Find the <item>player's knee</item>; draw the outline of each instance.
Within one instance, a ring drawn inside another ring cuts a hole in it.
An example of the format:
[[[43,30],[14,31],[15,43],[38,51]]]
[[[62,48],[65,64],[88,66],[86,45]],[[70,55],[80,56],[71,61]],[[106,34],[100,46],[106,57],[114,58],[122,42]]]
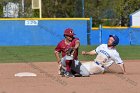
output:
[[[82,75],[83,77],[87,77],[90,76],[90,73],[87,71],[83,72]]]
[[[90,76],[89,72],[88,74],[81,75],[84,77],[89,77]]]

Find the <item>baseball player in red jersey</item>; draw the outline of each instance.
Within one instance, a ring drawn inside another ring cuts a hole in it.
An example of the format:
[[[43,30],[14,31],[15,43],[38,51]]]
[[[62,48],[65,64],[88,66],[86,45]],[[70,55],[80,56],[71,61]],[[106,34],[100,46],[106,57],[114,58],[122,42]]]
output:
[[[72,48],[74,51],[73,55],[73,59],[76,60],[78,59],[78,49],[80,45],[80,43],[79,39],[74,37],[75,33],[74,35],[73,29],[69,28],[64,31],[64,35],[65,39],[64,39],[58,43],[57,47],[55,49],[55,55],[57,59],[58,64],[60,64],[61,59],[60,58],[59,53],[62,53],[62,58],[66,56],[66,53],[69,48]],[[65,61],[66,65],[66,71],[65,75],[70,77],[74,77],[73,76],[71,72],[71,68],[72,62],[75,62],[71,60],[65,60],[66,62]]]

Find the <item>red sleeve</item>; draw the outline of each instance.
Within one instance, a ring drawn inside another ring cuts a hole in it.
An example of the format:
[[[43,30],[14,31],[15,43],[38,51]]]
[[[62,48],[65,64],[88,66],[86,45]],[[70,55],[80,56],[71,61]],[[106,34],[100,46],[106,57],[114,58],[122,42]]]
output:
[[[58,44],[55,49],[55,51],[59,52],[63,51],[61,49],[61,42],[59,43]]]
[[[60,41],[57,46],[56,45],[55,51],[60,52],[62,51],[62,47],[61,46],[63,42],[64,41]]]
[[[79,38],[75,38],[72,42],[73,48],[75,46],[77,39],[79,42]]]
[[[75,38],[74,41],[80,40],[79,39],[79,38]]]

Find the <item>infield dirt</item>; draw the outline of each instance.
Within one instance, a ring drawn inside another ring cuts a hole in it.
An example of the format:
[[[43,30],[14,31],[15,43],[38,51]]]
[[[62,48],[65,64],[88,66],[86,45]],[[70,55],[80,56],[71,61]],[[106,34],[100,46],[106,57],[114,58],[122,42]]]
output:
[[[125,60],[126,69],[127,73],[126,75],[120,74],[118,74],[114,73],[119,71],[118,68],[112,66],[110,69],[110,73],[100,74],[96,75],[92,75],[89,77],[79,77],[71,78],[61,77],[59,74],[58,76],[57,67],[57,63],[55,62],[49,62],[21,63],[4,63],[0,64],[0,93],[139,93],[140,91],[140,69],[139,64],[140,66],[140,60]],[[13,75],[20,72],[30,72],[35,73],[38,75],[35,77],[16,77]]]

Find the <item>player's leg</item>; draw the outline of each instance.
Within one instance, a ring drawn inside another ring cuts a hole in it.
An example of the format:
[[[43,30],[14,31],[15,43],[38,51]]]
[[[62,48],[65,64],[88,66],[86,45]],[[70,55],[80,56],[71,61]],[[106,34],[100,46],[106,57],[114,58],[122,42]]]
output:
[[[81,65],[80,68],[80,74],[83,76],[90,76],[90,74],[88,70],[81,64],[79,65]]]
[[[64,56],[62,59],[61,57],[61,65],[65,67],[66,67],[66,61],[65,63],[66,59]]]
[[[82,65],[80,61],[77,60],[76,59],[72,65],[72,70],[76,72],[76,73],[81,75],[82,76],[89,76],[90,74],[88,70]]]
[[[65,61],[66,65],[66,70],[67,72],[71,72],[71,65],[73,60],[67,60]]]
[[[63,76],[66,71],[66,61],[65,63],[66,60],[64,56],[62,59],[61,57],[61,61],[59,66],[59,70],[58,74]]]
[[[61,59],[61,64],[62,66],[60,67],[66,70],[62,72],[64,76],[69,77],[74,77],[74,76],[71,72],[71,66],[73,62],[73,60],[68,60],[68,57],[67,59],[68,56],[66,56]]]
[[[90,73],[91,74],[103,73],[104,72],[104,68],[94,62],[84,62],[86,63],[82,63],[82,64]]]

